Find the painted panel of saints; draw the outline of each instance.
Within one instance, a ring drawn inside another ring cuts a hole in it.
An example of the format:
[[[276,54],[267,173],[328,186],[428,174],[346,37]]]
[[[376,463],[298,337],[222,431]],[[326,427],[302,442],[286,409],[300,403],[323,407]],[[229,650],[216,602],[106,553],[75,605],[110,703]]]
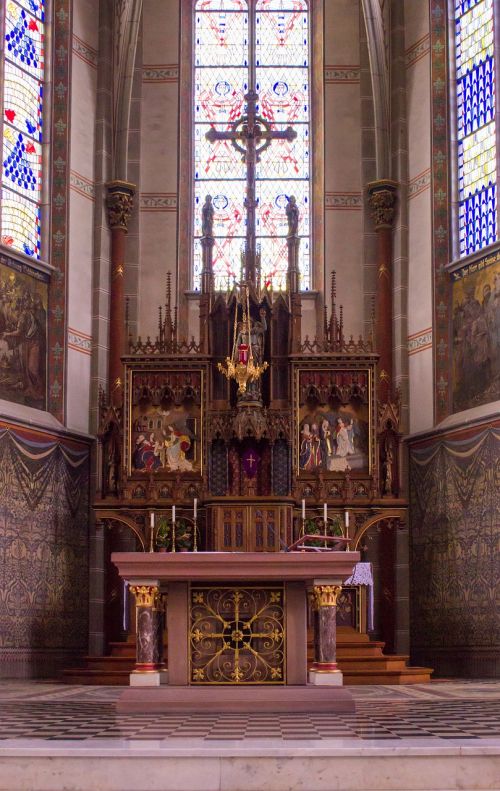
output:
[[[46,364],[47,330],[48,276],[26,265],[1,257],[0,262],[0,398],[39,409],[46,409]]]
[[[196,394],[200,392],[199,384],[200,376],[199,372],[190,375],[192,380],[196,380],[186,387],[186,374],[175,372],[171,374],[134,374],[133,383],[133,399],[131,415],[131,472],[186,473],[201,473],[201,406]],[[188,397],[184,398],[184,392],[188,392]],[[142,380],[148,384],[143,386]]]
[[[340,387],[336,386],[334,379],[338,375],[326,371],[300,372],[300,388],[302,394],[309,388],[309,398],[300,398],[297,444],[298,454],[298,467],[300,472],[314,472],[320,470],[327,473],[340,473],[349,471],[369,473],[369,419],[368,390],[365,382],[360,384],[352,379],[352,374],[347,372],[340,374],[344,379],[344,384]],[[362,379],[367,374],[360,374],[356,372],[353,376]],[[366,398],[359,398],[361,391],[365,393]],[[350,392],[356,397],[350,398]],[[338,397],[343,392],[343,399]],[[350,384],[345,384],[351,378]]]
[[[453,273],[452,299],[453,311],[453,411],[459,411],[494,401],[500,399],[500,253],[496,253]]]

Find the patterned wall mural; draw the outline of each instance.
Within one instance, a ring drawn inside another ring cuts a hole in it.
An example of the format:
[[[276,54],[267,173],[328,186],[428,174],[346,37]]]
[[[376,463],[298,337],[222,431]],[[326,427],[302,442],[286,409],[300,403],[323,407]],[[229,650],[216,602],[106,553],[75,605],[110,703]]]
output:
[[[87,642],[89,471],[89,445],[0,422],[0,675],[9,676],[50,675],[86,649]]]
[[[410,446],[410,498],[411,532],[410,566],[412,575],[411,605],[412,641],[412,658],[415,663],[433,666],[438,674],[482,677],[500,674],[500,419],[490,423],[419,441]]]

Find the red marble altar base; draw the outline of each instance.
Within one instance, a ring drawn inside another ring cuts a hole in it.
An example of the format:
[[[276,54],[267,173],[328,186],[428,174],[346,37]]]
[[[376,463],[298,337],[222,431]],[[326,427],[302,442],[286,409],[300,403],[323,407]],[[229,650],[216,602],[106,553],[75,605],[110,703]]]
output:
[[[117,711],[121,713],[145,713],[166,712],[171,713],[206,712],[231,712],[246,713],[279,712],[355,712],[355,704],[351,693],[343,687],[329,687],[308,685],[294,686],[290,685],[282,686],[226,686],[222,685],[206,686],[170,686],[151,688],[128,688],[122,694],[116,704]]]

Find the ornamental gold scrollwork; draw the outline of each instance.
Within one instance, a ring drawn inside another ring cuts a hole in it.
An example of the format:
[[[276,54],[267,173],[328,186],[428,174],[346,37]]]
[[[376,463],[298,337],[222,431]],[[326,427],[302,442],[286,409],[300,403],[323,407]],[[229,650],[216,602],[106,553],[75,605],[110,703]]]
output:
[[[342,587],[339,585],[318,585],[313,587],[313,600],[315,609],[318,609],[322,607],[336,606],[338,597],[342,591]]]
[[[284,616],[284,589],[273,585],[273,588],[250,587],[246,588],[192,588],[190,596],[190,675],[192,684],[285,684],[285,639]]]
[[[161,599],[161,595],[158,586],[154,585],[139,585],[135,586],[130,586],[130,591],[135,597],[137,607],[154,607],[159,610],[158,604]]]

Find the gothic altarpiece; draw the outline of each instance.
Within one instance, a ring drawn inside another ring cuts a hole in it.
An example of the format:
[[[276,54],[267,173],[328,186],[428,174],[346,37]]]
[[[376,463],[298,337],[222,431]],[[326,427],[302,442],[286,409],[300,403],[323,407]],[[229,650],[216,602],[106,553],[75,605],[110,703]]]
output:
[[[388,535],[405,514],[405,502],[399,497],[398,460],[398,403],[377,404],[377,356],[371,338],[346,338],[342,307],[337,305],[335,275],[332,279],[330,307],[325,307],[322,337],[312,340],[301,337],[301,297],[297,267],[298,233],[295,217],[289,217],[287,289],[277,293],[260,284],[257,253],[243,259],[241,282],[224,292],[215,292],[211,258],[213,243],[209,214],[202,241],[204,258],[200,299],[199,342],[178,339],[176,309],[172,309],[170,278],[167,274],[166,305],[159,308],[159,328],[156,340],[129,339],[129,352],[124,358],[123,403],[109,403],[102,397],[99,453],[102,487],[95,504],[97,523],[128,528],[131,540],[113,548],[143,551],[284,552],[305,533],[320,536],[312,544],[325,549],[331,546],[331,538],[349,539],[335,548],[363,549],[371,526]],[[360,612],[359,589],[345,589],[338,603],[337,622],[361,629],[365,621]],[[254,603],[267,595],[269,612],[274,619],[280,593],[247,588],[236,596],[249,596]],[[116,590],[108,603],[108,629],[110,637],[120,636]],[[193,682],[205,679],[198,663],[204,659],[193,655]],[[284,671],[275,669],[270,683],[282,681]],[[220,673],[211,683],[231,683]],[[191,614],[200,606],[199,591]],[[384,579],[393,579],[393,569],[387,570]],[[384,622],[393,628],[393,614]],[[225,595],[222,587],[217,592],[218,600]],[[284,652],[276,645],[275,658]],[[243,675],[239,681],[254,683]],[[388,630],[384,638],[392,644]]]

